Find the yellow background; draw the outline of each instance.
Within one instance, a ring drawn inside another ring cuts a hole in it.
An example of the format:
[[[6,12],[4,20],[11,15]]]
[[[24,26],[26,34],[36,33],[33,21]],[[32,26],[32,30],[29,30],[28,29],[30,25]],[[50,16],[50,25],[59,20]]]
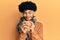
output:
[[[60,40],[60,0],[30,0],[36,3],[38,7],[38,11],[37,9],[35,16],[36,14],[37,21],[41,22],[43,25],[43,36],[44,40]],[[18,10],[18,5],[22,2],[27,0],[0,0],[0,40],[16,40],[17,36],[17,33],[16,26],[19,20],[20,16],[22,16]]]

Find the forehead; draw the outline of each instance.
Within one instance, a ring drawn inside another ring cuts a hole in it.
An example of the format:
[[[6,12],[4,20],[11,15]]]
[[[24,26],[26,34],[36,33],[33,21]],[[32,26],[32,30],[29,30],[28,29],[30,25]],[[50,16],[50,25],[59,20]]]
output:
[[[32,10],[24,10],[24,12],[35,12]]]

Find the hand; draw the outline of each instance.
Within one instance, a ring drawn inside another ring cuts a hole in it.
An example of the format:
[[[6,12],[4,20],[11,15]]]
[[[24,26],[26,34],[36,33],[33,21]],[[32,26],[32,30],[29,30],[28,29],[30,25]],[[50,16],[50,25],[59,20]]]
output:
[[[32,24],[30,21],[23,21],[22,24],[21,28],[24,33],[27,33],[25,32],[30,31]]]

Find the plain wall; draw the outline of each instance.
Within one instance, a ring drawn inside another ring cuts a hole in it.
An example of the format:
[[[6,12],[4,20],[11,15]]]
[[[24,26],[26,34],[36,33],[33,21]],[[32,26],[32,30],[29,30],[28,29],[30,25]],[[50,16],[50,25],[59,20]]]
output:
[[[37,21],[41,22],[43,25],[43,36],[44,40],[60,40],[60,0],[30,0],[36,3],[38,8],[35,14],[35,15],[37,19]],[[18,34],[17,31],[16,26],[19,21],[20,17],[22,16],[20,12],[18,10],[18,5],[22,2],[27,0],[0,0],[0,40],[16,40]]]

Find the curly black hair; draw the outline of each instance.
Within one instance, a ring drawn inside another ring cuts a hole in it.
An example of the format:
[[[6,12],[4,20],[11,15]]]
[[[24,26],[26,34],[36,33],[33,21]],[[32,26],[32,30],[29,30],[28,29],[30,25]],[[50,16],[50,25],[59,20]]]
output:
[[[20,12],[24,12],[24,10],[31,10],[36,11],[37,9],[37,8],[36,4],[30,1],[25,1],[27,2],[22,2],[21,5],[20,3],[18,7]]]

